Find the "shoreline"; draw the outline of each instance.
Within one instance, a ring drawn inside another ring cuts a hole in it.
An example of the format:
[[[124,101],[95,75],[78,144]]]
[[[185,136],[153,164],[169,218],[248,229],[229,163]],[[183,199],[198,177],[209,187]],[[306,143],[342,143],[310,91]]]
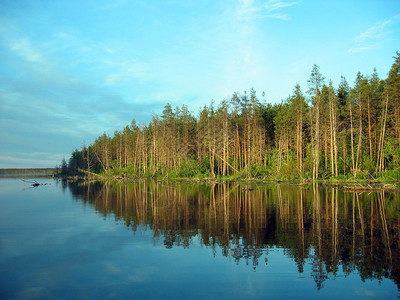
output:
[[[139,181],[177,182],[189,184],[221,184],[230,182],[234,182],[242,184],[284,184],[296,186],[310,186],[314,184],[323,185],[334,187],[338,187],[345,191],[349,192],[388,191],[400,191],[400,182],[390,180],[385,180],[385,178],[380,178],[376,180],[358,179],[328,179],[314,180],[310,179],[296,180],[284,180],[268,178],[244,178],[220,177],[216,178],[208,177],[161,177],[135,177],[120,175],[115,175],[99,174],[80,169],[81,172],[74,174],[62,174],[55,168],[25,168],[23,169],[11,168],[9,169],[0,169],[0,177],[7,178],[33,178],[35,177],[64,179],[72,181],[82,181],[86,182],[103,181],[110,181],[128,184]]]
[[[83,175],[63,175],[57,174],[52,178],[59,178],[74,181],[84,181],[88,182],[103,181],[108,181],[126,184],[141,181],[174,182],[186,184],[222,184],[226,183],[255,184],[284,184],[301,187],[304,186],[311,186],[315,184],[333,187],[338,187],[347,192],[360,192],[383,191],[400,191],[400,182],[395,182],[388,180],[378,179],[380,180],[356,180],[352,179],[346,180],[340,179],[342,180],[314,180],[310,179],[301,181],[280,180],[255,178],[241,178],[237,179],[227,178],[184,178],[182,177],[178,178],[166,177],[162,178],[152,177],[136,177],[114,176],[93,173],[82,176]]]

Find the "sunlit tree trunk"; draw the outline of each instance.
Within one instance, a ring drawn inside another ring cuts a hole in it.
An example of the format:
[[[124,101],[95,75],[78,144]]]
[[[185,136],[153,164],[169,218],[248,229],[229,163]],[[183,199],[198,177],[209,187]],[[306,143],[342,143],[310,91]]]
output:
[[[362,128],[363,130],[362,121],[362,106],[361,91],[359,94],[359,105],[360,109],[359,126],[359,139],[357,149],[357,153],[355,167],[355,178],[358,171],[359,165],[360,156],[362,147]]]
[[[387,113],[389,96],[386,92],[386,96],[385,107],[382,114],[382,118],[380,135],[380,139],[378,149],[378,156],[377,163],[376,172],[381,172],[381,174],[384,170],[384,145],[385,137],[386,125]]]
[[[350,122],[350,128],[351,144],[351,148],[352,166],[352,170],[354,178],[355,180],[356,176],[355,164],[354,149],[354,137],[353,120],[352,107],[352,103],[351,98],[349,104]]]
[[[314,142],[313,157],[314,161],[313,166],[313,178],[314,180],[318,179],[319,174],[320,156],[320,141],[321,143],[320,134],[320,103],[321,105],[320,89],[322,86],[324,78],[322,76],[319,71],[319,67],[316,65],[314,65],[311,74],[310,78],[308,81],[310,88],[310,92],[314,97],[313,101],[314,109],[315,126],[314,129]]]
[[[331,164],[331,171],[334,176],[338,176],[338,161],[337,163],[338,156],[337,135],[337,126],[336,107],[335,94],[334,96],[333,90],[332,83],[330,83],[329,91],[329,95],[330,129],[330,142]]]
[[[368,125],[369,143],[369,152],[371,159],[373,154],[372,141],[371,124],[371,116],[370,99],[370,95],[368,90],[367,107],[368,105]]]

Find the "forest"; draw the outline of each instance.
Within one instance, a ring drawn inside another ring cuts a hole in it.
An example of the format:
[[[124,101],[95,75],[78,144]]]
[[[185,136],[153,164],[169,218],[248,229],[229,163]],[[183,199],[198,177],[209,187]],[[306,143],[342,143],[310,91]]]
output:
[[[309,77],[307,91],[303,92],[299,84],[295,86],[291,95],[280,103],[273,105],[259,99],[254,89],[243,93],[236,93],[217,104],[213,102],[202,108],[196,116],[184,105],[175,108],[166,103],[161,116],[154,115],[148,124],[139,124],[134,120],[129,125],[110,136],[104,133],[91,144],[75,150],[68,161],[63,159],[60,166],[62,172],[67,174],[88,173],[135,178],[203,178],[228,179],[253,178],[296,181],[338,179],[362,179],[373,180],[379,177],[400,182],[400,52],[396,52],[393,63],[386,79],[379,78],[376,70],[370,75],[364,75],[359,72],[352,87],[343,76],[337,88],[330,81],[324,78],[317,64],[313,66]]]

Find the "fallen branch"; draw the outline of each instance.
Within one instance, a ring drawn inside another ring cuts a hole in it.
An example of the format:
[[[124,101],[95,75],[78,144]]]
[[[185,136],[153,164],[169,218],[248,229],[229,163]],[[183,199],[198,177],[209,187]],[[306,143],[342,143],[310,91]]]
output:
[[[34,187],[36,187],[42,185],[47,185],[47,183],[43,184],[41,184],[36,181],[32,182],[33,181],[29,181],[22,179],[23,182],[29,183]]]
[[[82,169],[79,168],[78,170],[79,172],[94,176],[98,177],[102,176],[100,175],[95,173]]]

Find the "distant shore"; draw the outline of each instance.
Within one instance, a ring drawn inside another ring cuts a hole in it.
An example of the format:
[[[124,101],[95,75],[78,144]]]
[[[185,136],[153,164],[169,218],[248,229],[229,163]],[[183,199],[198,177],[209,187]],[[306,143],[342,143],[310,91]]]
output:
[[[19,174],[27,174],[32,175],[30,174],[45,175],[51,175],[59,173],[59,170],[55,168],[3,168],[5,169],[0,169],[0,174],[8,175]]]

